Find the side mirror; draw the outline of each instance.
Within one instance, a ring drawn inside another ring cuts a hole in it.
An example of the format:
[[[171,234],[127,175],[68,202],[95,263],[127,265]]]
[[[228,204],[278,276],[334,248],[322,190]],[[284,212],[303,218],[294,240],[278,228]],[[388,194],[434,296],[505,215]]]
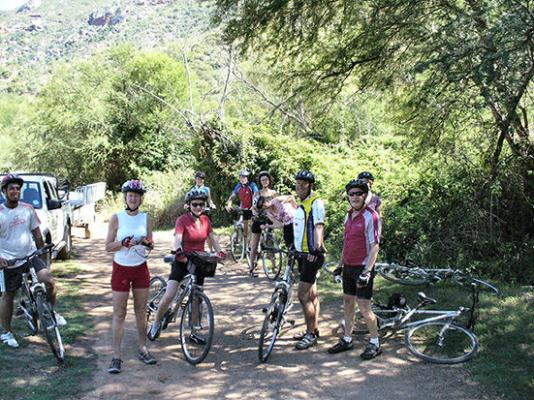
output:
[[[59,209],[62,207],[62,201],[53,199],[47,199],[47,206],[48,210],[52,210]]]
[[[58,194],[60,199],[67,199],[69,198],[70,184],[68,180],[65,180],[58,188]]]

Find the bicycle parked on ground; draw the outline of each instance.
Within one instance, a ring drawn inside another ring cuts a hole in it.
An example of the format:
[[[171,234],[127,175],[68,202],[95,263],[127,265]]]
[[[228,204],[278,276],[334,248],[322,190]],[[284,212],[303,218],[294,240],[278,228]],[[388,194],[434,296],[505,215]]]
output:
[[[308,253],[299,252],[291,248],[289,251],[279,250],[287,255],[286,262],[286,266],[283,277],[277,282],[271,298],[269,306],[262,310],[265,314],[264,320],[260,334],[258,349],[258,354],[260,362],[266,362],[273,350],[276,341],[285,323],[287,322],[293,325],[295,321],[287,319],[287,314],[293,305],[293,292],[292,288],[295,281],[294,266],[297,259],[308,256]]]
[[[233,231],[230,237],[230,248],[232,257],[235,262],[239,262],[243,260],[246,254],[246,246],[244,234],[244,230],[243,209],[238,207],[233,210],[237,215],[238,217],[236,221],[234,221],[233,227]]]
[[[259,250],[257,253],[257,258],[261,261],[263,269],[267,278],[272,281],[276,280],[279,276],[281,272],[283,263],[283,251],[282,253],[280,242],[277,238],[273,228],[266,228],[262,229],[259,244]],[[248,248],[246,254],[249,267],[251,264],[250,255],[250,251]]]
[[[180,284],[180,288],[171,306],[162,319],[162,330],[166,329],[169,323],[176,320],[180,312],[180,340],[183,354],[190,364],[195,365],[203,361],[208,354],[213,340],[214,332],[214,314],[212,305],[207,295],[203,292],[203,288],[197,284],[197,275],[201,274],[205,277],[214,277],[217,263],[221,258],[214,253],[198,252],[185,252],[178,254],[184,256],[188,259],[187,268],[189,273]],[[150,281],[149,297],[147,305],[147,321],[158,309],[159,303],[165,292],[167,283],[161,276],[155,276]],[[164,256],[165,263],[172,263],[175,259],[175,255]]]
[[[19,261],[25,261],[24,265],[16,268],[23,268],[27,265],[26,269],[22,274],[22,287],[16,314],[23,315],[32,335],[37,333],[39,330],[43,333],[48,344],[53,354],[59,362],[64,362],[65,349],[55,316],[54,309],[47,299],[47,292],[46,285],[38,280],[37,275],[33,266],[32,260],[49,252],[55,245],[49,244],[25,257],[8,260],[8,265],[13,265]]]
[[[432,268],[422,268],[408,261],[406,265],[401,265],[394,263],[377,263],[375,268],[381,276],[390,281],[406,285],[414,285],[412,286],[434,284],[444,280],[451,279],[458,284],[463,285],[474,283],[482,287],[490,290],[499,295],[501,293],[498,288],[487,282],[469,275],[469,274],[457,269],[445,268],[440,269]]]

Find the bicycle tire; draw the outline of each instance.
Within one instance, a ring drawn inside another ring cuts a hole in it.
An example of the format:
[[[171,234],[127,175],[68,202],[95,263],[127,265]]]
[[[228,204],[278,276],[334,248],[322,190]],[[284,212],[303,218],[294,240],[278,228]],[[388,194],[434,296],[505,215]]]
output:
[[[232,257],[234,262],[238,262],[242,261],[245,255],[245,246],[243,232],[239,229],[233,232],[230,238],[231,252]]]
[[[405,343],[412,354],[428,362],[442,364],[454,364],[464,362],[472,358],[476,353],[478,349],[478,341],[474,333],[461,326],[451,324],[443,331],[447,324],[444,322],[428,322],[411,328],[405,332]],[[442,330],[444,335],[441,335]]]
[[[327,274],[332,275],[334,271],[338,266],[339,262],[335,261],[329,261],[331,262],[327,262],[323,263],[322,268]]]
[[[60,363],[64,361],[64,357],[65,351],[62,339],[53,314],[53,309],[46,299],[46,295],[42,290],[38,290],[34,293],[41,329],[44,334],[47,342],[49,345],[54,356]]]
[[[396,264],[390,264],[385,263],[381,264],[377,264],[377,269],[381,276],[387,280],[405,285],[410,285],[415,286],[424,285],[430,283],[428,276],[424,272],[419,269],[400,265]]]
[[[185,307],[182,311],[180,323],[180,339],[183,354],[188,362],[193,365],[197,365],[205,359],[209,352],[213,340],[214,332],[214,315],[213,308],[209,299],[202,291],[195,290],[188,300]],[[193,322],[193,301],[197,301],[200,319],[195,325]],[[197,339],[202,339],[203,343],[200,341]]]
[[[27,325],[30,331],[30,335],[35,335],[38,331],[38,315],[35,303],[31,298],[31,297],[23,285],[22,295],[20,296],[24,297],[20,299],[18,307],[22,312]]]
[[[149,290],[149,295],[147,303],[147,307],[146,311],[147,315],[147,322],[151,319],[152,315],[155,315],[159,307],[159,303],[164,295],[166,289],[167,283],[161,276],[155,276],[150,279]]]
[[[283,289],[277,289],[273,294],[271,302],[267,310],[266,311],[264,320],[260,334],[258,346],[258,356],[261,363],[267,362],[274,348],[275,343],[282,328],[283,323],[283,319],[287,298],[287,292]]]
[[[261,254],[262,266],[265,274],[269,281],[273,281],[277,279],[281,273],[283,261],[283,254],[280,250],[279,243],[275,240],[273,240],[273,250],[261,250]]]

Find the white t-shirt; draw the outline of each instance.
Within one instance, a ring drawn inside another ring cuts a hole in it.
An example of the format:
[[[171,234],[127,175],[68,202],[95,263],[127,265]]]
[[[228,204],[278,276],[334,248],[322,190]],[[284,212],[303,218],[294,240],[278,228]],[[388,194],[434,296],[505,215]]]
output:
[[[118,229],[116,237],[116,241],[122,241],[125,237],[133,236],[134,240],[138,241],[147,236],[147,214],[143,212],[139,212],[133,216],[129,215],[126,211],[121,211],[116,214],[118,218]],[[123,247],[114,254],[114,261],[121,266],[138,266],[146,262],[146,259],[140,256],[136,251],[135,247],[141,246],[143,245],[137,245],[131,248],[127,248]]]
[[[16,208],[12,209],[8,208],[5,204],[0,204],[0,257],[8,260],[10,259],[26,257],[36,250],[36,247],[33,238],[32,231],[40,226],[40,222],[33,206],[22,202],[19,202]],[[12,268],[22,265],[24,262],[23,260],[16,263]]]

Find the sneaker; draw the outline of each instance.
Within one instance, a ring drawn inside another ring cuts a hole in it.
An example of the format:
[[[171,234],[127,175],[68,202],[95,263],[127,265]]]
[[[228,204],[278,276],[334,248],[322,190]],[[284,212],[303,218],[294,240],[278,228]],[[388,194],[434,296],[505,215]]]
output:
[[[308,332],[304,331],[298,333],[293,336],[293,340],[297,341],[301,341],[307,333]],[[314,332],[314,335],[318,338],[320,338],[319,330],[317,328]]]
[[[151,341],[155,341],[160,335],[161,331],[161,324],[157,324],[156,322],[153,322],[147,334],[147,338]]]
[[[148,352],[139,352],[138,355],[138,359],[140,360],[144,363],[148,365],[153,365],[157,363],[157,360],[152,356],[150,352],[146,351]]]
[[[0,336],[0,340],[4,343],[8,345],[10,347],[17,348],[20,346],[19,345],[12,332],[5,332],[1,335]]]
[[[368,343],[367,347],[366,348],[363,353],[360,354],[360,357],[365,360],[369,360],[381,354],[381,348],[372,343]]]
[[[202,337],[199,335],[193,333],[189,336],[189,340],[190,342],[198,345],[202,345],[202,346],[206,344],[206,340]]]
[[[113,374],[117,374],[121,372],[121,367],[122,361],[121,359],[113,358],[111,361],[110,365],[107,370],[107,372]]]
[[[345,338],[340,338],[340,340],[332,347],[328,349],[328,353],[331,354],[336,354],[344,351],[351,350],[353,347],[353,342],[348,342],[343,339]]]
[[[56,321],[56,325],[59,327],[62,327],[67,325],[67,322],[65,318],[58,313],[54,311],[54,316]]]
[[[296,349],[299,350],[303,350],[308,348],[316,344],[317,342],[317,337],[315,334],[311,333],[306,333],[302,339],[296,344]]]

